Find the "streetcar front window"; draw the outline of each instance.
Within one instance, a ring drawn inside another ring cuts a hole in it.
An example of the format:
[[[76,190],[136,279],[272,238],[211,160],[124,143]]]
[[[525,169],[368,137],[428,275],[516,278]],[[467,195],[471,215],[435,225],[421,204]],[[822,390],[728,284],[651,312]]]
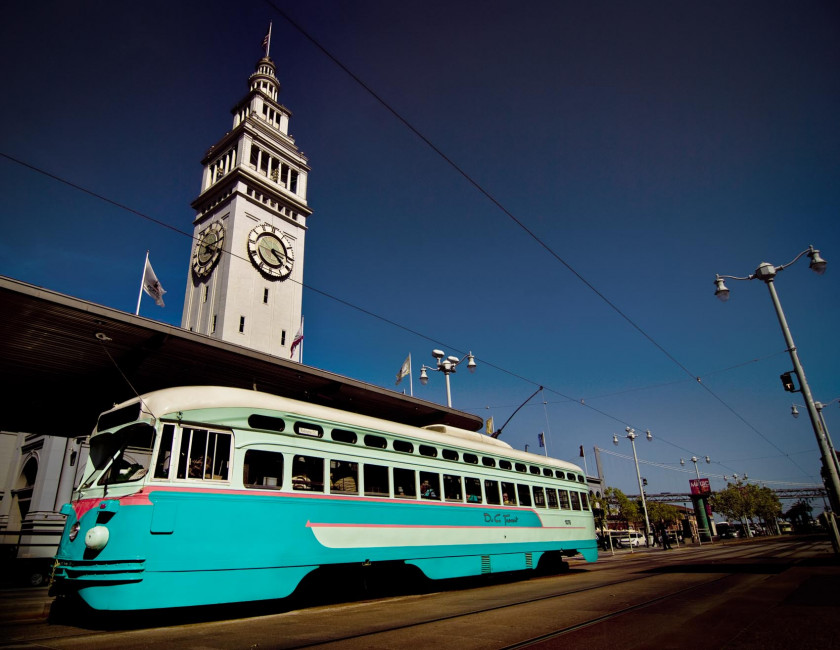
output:
[[[91,486],[98,476],[98,485],[111,485],[135,481],[145,477],[150,466],[155,436],[155,428],[148,423],[135,423],[117,431],[96,435],[91,440],[90,458],[94,471],[91,476],[81,487],[86,488]]]

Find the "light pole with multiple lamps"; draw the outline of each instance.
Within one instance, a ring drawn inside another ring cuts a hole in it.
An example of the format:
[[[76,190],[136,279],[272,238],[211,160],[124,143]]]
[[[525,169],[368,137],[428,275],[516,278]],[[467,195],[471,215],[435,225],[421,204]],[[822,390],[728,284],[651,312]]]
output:
[[[695,471],[698,482],[697,488],[698,492],[696,500],[696,514],[698,521],[698,542],[702,543],[701,537],[704,529],[708,531],[709,535],[709,539],[717,533],[713,519],[709,517],[710,509],[707,509],[705,496],[708,494],[703,492],[699,484],[700,476],[698,465],[699,460],[697,456],[693,456],[689,459],[694,463]],[[707,464],[712,463],[708,455],[704,457]],[[685,467],[685,460],[680,458],[680,464]],[[704,522],[707,526],[701,526]]]
[[[645,520],[645,537],[646,547],[650,542],[650,525],[642,479],[640,473],[638,459],[635,446],[635,440],[637,436],[634,429],[628,426],[625,430],[627,435],[623,436],[627,438],[631,441],[638,483]],[[654,438],[649,430],[645,434],[647,440],[650,441]],[[616,446],[619,444],[618,435],[613,434],[613,442]]]
[[[767,285],[794,368],[793,372],[799,379],[800,387],[817,441],[821,454],[826,475],[825,479],[830,496],[833,512],[828,513],[829,530],[835,553],[840,553],[840,537],[837,530],[836,511],[840,504],[840,476],[837,469],[837,465],[832,458],[827,438],[800,360],[774,285],[774,280],[777,273],[792,265],[806,254],[810,259],[810,268],[821,276],[825,271],[827,263],[813,246],[810,247],[798,254],[791,262],[778,266],[765,262],[761,263],[753,274],[745,277],[722,275],[716,275],[715,283],[716,287],[715,294],[721,301],[727,302],[730,293],[724,282],[725,279],[738,280],[747,280],[760,279]],[[785,373],[781,377],[786,391],[797,392],[789,373]]]
[[[837,456],[836,451],[834,447],[822,412],[825,407],[831,405],[832,403],[840,401],[840,398],[836,398],[825,404],[815,400],[814,405],[819,415],[820,421],[826,438],[831,459],[834,461],[836,469],[840,474],[840,460]],[[799,414],[796,403],[791,406],[791,414],[794,418],[798,418]]]
[[[452,407],[450,380],[449,375],[456,372],[456,367],[465,360],[467,360],[467,368],[472,374],[475,370],[476,364],[474,355],[470,352],[464,357],[460,359],[455,356],[446,356],[442,350],[434,349],[432,355],[436,361],[436,367],[431,367],[424,365],[421,367],[420,380],[421,384],[426,385],[429,380],[427,370],[439,371],[445,374],[446,382],[447,406]]]

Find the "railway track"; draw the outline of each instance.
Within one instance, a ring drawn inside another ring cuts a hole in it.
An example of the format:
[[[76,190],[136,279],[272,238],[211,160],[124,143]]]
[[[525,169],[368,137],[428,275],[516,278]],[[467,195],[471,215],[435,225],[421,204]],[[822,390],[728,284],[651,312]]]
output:
[[[80,648],[143,647],[152,644],[229,648],[252,647],[300,648],[411,648],[418,650],[427,647],[494,648],[554,647],[554,643],[572,645],[584,638],[614,638],[613,631],[636,622],[674,616],[688,621],[713,603],[758,588],[771,577],[781,575],[800,561],[824,550],[826,543],[792,544],[787,540],[695,548],[666,553],[656,550],[607,558],[595,565],[576,564],[567,575],[496,583],[464,583],[439,592],[323,605],[282,612],[261,610],[256,617],[195,619],[184,625],[170,617],[167,625],[151,627],[139,623],[112,630],[34,623],[25,634],[0,635],[0,646]],[[587,648],[597,646],[586,640]]]

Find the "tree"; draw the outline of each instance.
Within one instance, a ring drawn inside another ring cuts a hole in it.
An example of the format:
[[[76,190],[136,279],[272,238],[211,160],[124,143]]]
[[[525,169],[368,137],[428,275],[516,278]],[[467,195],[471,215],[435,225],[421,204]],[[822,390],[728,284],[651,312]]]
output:
[[[625,522],[625,524],[632,523],[637,523],[640,519],[640,511],[638,505],[627,497],[620,489],[609,487],[604,492],[605,513],[608,517],[613,517]]]
[[[810,528],[811,514],[813,509],[810,503],[807,499],[803,499],[796,502],[784,515],[791,523],[796,530],[804,530]]]
[[[764,487],[760,488],[753,484],[744,484],[739,481],[734,484],[728,483],[726,488],[712,495],[710,501],[713,510],[722,514],[729,519],[738,520],[745,524],[757,516],[766,524],[773,522],[781,514],[781,504],[778,498],[771,489]]]
[[[766,487],[761,487],[756,494],[756,514],[769,529],[772,526],[774,530],[777,530],[776,521],[781,514],[782,510],[781,503],[778,497],[774,491]]]
[[[671,525],[679,520],[679,510],[674,506],[669,504],[656,502],[647,502],[647,507],[650,521],[652,526],[656,526],[655,522],[664,521],[667,527]]]

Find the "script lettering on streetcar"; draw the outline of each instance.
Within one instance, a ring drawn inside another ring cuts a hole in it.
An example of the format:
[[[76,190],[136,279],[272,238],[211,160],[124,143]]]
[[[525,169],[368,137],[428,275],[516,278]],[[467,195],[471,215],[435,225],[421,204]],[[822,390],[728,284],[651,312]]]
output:
[[[502,524],[506,526],[516,524],[518,521],[518,517],[507,514],[499,513],[494,514],[486,512],[485,511],[484,516],[485,523]]]

